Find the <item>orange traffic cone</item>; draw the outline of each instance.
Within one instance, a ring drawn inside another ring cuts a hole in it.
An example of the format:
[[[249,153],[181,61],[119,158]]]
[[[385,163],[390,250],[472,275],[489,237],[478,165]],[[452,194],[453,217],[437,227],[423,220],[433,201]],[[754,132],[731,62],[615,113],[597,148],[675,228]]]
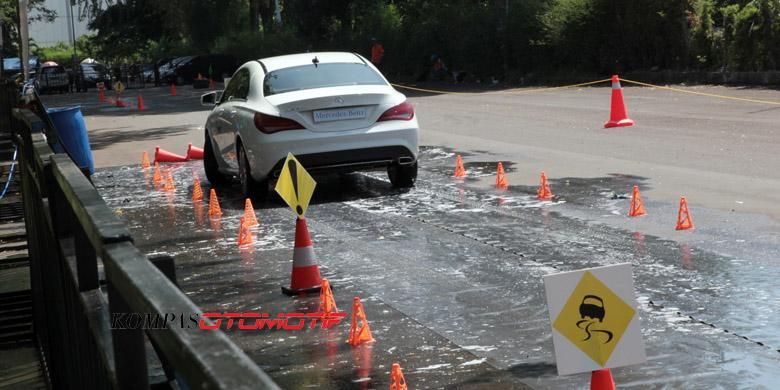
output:
[[[303,293],[313,293],[321,291],[321,279],[319,266],[317,262],[305,219],[298,217],[296,221],[295,244],[293,255],[293,263],[290,288],[282,287],[282,291],[288,295],[295,295]]]
[[[103,89],[98,89],[98,101],[102,103],[106,101],[105,93]]]
[[[602,369],[593,371],[592,372],[590,390],[615,390],[615,386],[610,369]]]
[[[392,368],[391,375],[391,379],[390,390],[408,390],[408,388],[399,363],[393,363]]]
[[[253,244],[253,239],[250,227],[246,222],[245,217],[242,216],[240,219],[239,233],[238,238],[238,247],[244,247],[249,246]]]
[[[159,164],[156,160],[154,163],[154,166],[153,183],[158,184],[162,183],[162,179],[160,171]]]
[[[116,107],[127,107],[127,103],[122,100],[120,99],[122,98],[117,98],[117,99],[115,103]]]
[[[203,77],[201,73],[198,73],[197,76],[197,80],[203,80]]]
[[[464,167],[463,164],[462,158],[459,154],[456,157],[456,165],[455,170],[453,176],[457,178],[462,178],[466,176],[466,172]]]
[[[159,146],[155,146],[155,162],[184,162],[187,160],[186,157],[170,152],[160,148]]]
[[[540,184],[539,188],[537,192],[537,198],[540,200],[551,200],[554,196],[550,188],[546,175],[544,171],[541,171]]]
[[[259,224],[256,217],[251,200],[248,197],[245,201],[245,205],[244,216],[247,226],[251,227],[254,226],[258,226]]]
[[[168,170],[166,174],[164,189],[166,191],[175,191],[175,188],[171,170]]]
[[[139,94],[138,98],[137,99],[137,107],[139,111],[145,111],[145,106],[143,97]]]
[[[201,185],[199,180],[196,176],[194,179],[192,200],[195,202],[202,201],[203,199],[203,195]]]
[[[171,85],[170,92],[170,96],[177,96],[176,88],[175,83],[172,82],[170,85]]]
[[[687,201],[685,197],[681,196],[677,222],[676,230],[685,230],[694,229],[694,224],[688,208]]]
[[[204,153],[203,149],[194,146],[190,143],[189,142],[186,155],[186,159],[189,160],[203,160],[204,154]]]
[[[320,293],[320,301],[319,306],[317,310],[318,312],[329,313],[337,312],[339,311],[336,305],[328,279],[322,278],[322,287]]]
[[[604,125],[605,128],[630,126],[634,126],[634,121],[628,118],[627,112],[623,97],[622,90],[618,75],[613,75],[611,79],[612,85],[611,107],[610,118]]]
[[[368,342],[374,342],[364,310],[363,306],[359,297],[354,297],[353,302],[353,306],[348,343],[353,346]],[[358,328],[358,321],[360,322],[360,326]]]
[[[496,181],[495,186],[499,189],[507,189],[508,187],[508,182],[506,178],[504,168],[502,164],[502,162],[498,162]]]
[[[628,216],[633,217],[642,216],[647,214],[643,206],[643,204],[638,187],[638,186],[634,185],[632,195],[629,213]]]
[[[141,165],[143,169],[147,169],[150,168],[150,163],[147,152],[145,151],[143,151]]]
[[[215,189],[211,188],[210,193],[209,208],[208,215],[211,217],[218,217],[222,215],[222,214],[218,199]]]

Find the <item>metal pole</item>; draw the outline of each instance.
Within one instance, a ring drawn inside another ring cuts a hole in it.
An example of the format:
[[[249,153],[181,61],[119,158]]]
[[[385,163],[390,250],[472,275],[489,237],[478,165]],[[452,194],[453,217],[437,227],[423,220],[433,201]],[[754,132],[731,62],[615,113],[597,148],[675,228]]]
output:
[[[76,34],[74,22],[74,17],[72,8],[72,4],[71,0],[66,0],[66,14],[69,21],[69,38],[71,39],[71,43],[73,48],[73,53],[74,57],[77,57],[76,44]]]
[[[29,77],[29,43],[28,20],[28,0],[19,0],[18,4],[19,8],[19,26],[21,54],[23,78],[24,81],[27,81]]]

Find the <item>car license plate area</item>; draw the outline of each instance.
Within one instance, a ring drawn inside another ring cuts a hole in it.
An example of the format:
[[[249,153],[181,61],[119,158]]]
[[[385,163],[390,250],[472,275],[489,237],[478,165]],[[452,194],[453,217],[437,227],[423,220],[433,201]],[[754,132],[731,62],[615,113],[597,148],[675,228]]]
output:
[[[317,110],[313,112],[313,119],[315,123],[345,120],[363,119],[367,117],[367,107],[352,107],[350,108],[328,110]]]

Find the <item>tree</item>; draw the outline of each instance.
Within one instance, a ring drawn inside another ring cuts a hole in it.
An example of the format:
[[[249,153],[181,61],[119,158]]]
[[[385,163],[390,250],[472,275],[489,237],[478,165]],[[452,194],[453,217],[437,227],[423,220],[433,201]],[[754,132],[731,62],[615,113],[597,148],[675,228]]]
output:
[[[4,45],[3,52],[3,56],[19,56],[19,29],[18,0],[0,0],[0,12],[2,15],[2,23],[4,27],[2,32]],[[56,12],[44,6],[45,0],[29,0],[28,5],[28,16],[29,21],[35,21],[52,22],[56,17]]]

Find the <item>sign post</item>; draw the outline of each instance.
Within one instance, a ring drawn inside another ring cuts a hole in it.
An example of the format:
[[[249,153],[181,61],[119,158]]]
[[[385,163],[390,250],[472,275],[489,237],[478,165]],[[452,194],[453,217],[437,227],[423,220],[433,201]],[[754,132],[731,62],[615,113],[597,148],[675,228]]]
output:
[[[646,360],[645,351],[634,293],[631,264],[626,263],[554,274],[543,276],[552,329],[554,348],[559,376],[591,371],[596,372],[606,369],[642,363]]]

